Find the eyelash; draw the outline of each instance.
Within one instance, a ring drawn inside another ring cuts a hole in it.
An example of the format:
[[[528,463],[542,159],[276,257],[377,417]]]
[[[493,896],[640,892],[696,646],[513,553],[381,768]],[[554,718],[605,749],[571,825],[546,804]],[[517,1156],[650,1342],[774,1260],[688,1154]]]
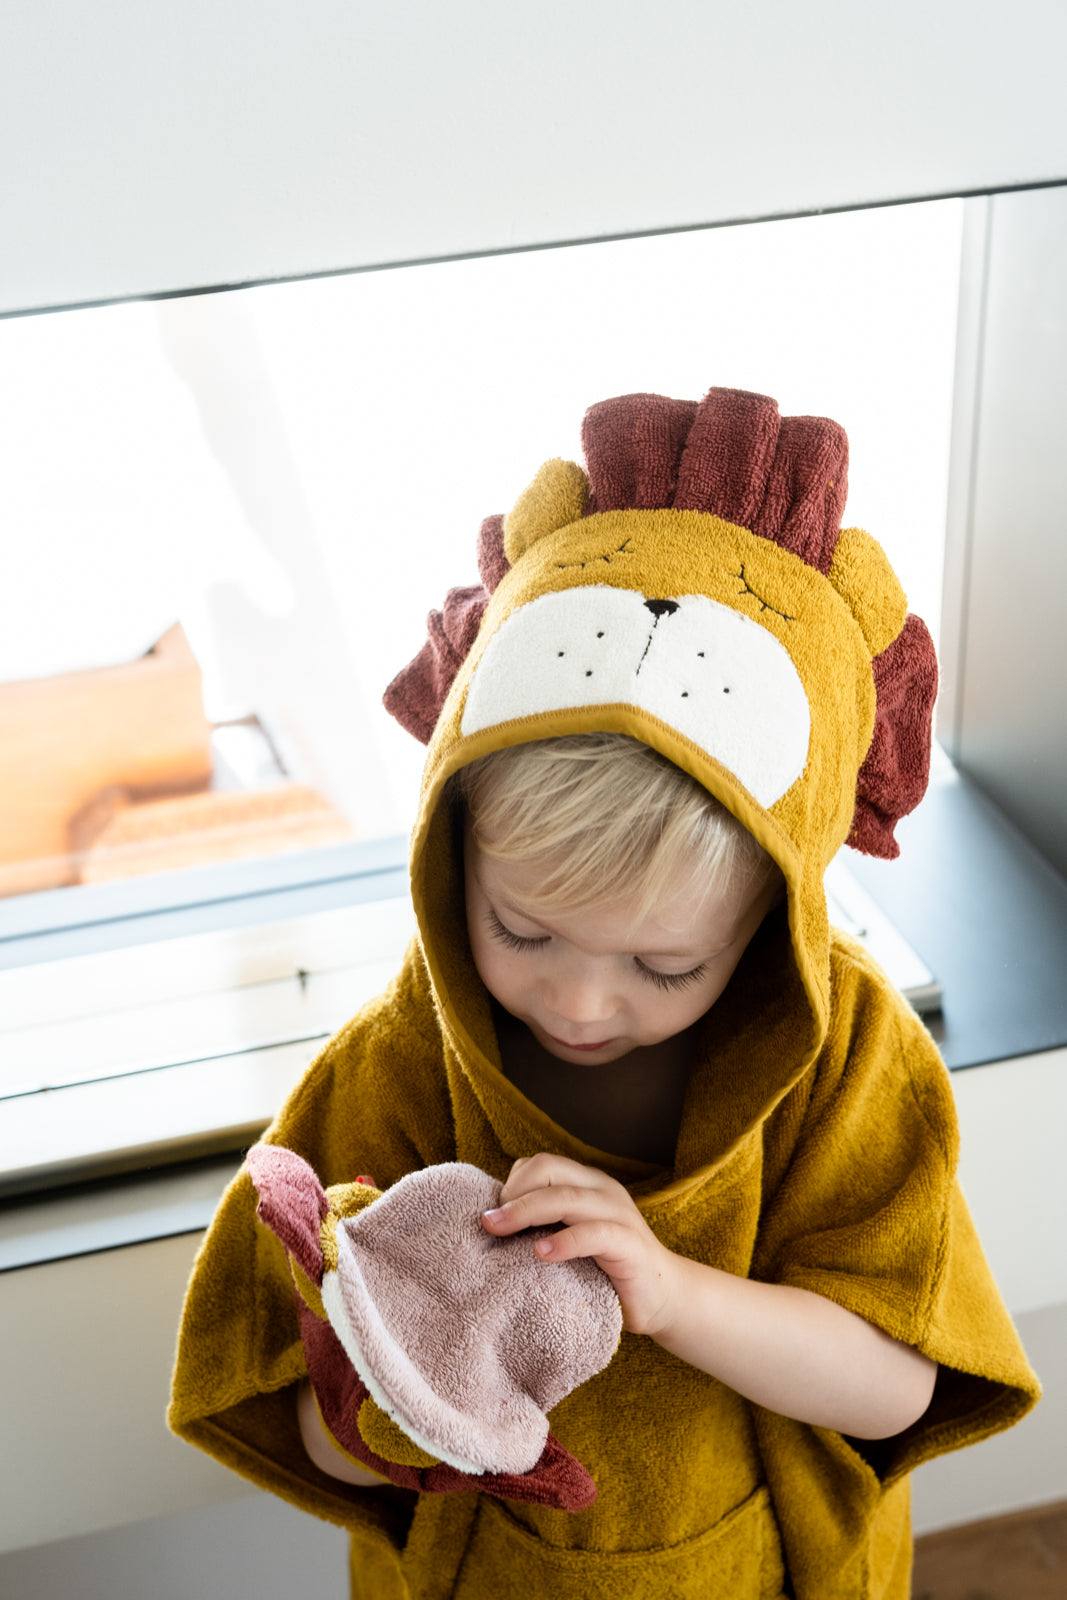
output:
[[[636,966],[647,979],[663,989],[677,989],[699,979],[706,970],[705,962],[687,973],[667,974],[655,972],[635,957]],[[490,910],[488,919],[491,932],[503,943],[516,950],[529,950],[547,943],[548,935],[541,938],[530,938],[517,935],[505,927],[494,911]]]

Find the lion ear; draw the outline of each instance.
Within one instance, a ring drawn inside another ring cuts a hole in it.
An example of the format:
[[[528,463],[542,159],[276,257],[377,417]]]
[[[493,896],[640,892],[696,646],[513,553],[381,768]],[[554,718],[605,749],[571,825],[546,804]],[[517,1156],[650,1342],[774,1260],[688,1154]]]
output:
[[[907,613],[906,597],[880,545],[871,535],[860,527],[840,530],[828,576],[830,582],[847,603],[861,630],[872,658],[879,656],[901,632]]]
[[[552,458],[544,463],[504,519],[503,528],[504,553],[510,565],[514,565],[521,555],[540,539],[583,516],[588,497],[589,481],[580,464],[559,458]]]

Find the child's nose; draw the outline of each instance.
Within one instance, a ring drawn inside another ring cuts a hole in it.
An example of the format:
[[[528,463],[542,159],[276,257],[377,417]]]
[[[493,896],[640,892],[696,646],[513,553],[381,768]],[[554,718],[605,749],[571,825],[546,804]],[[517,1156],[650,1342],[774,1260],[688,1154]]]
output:
[[[591,979],[571,979],[563,984],[557,984],[546,997],[547,1007],[558,1023],[561,1032],[594,1032],[597,1027],[610,1022],[615,1014],[616,1010],[608,984]]]

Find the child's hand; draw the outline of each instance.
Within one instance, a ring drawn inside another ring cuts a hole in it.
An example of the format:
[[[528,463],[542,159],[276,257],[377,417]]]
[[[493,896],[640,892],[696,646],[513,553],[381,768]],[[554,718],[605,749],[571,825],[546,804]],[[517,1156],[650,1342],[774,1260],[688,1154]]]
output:
[[[676,1266],[679,1258],[656,1238],[624,1186],[597,1169],[547,1151],[516,1160],[502,1188],[499,1218],[483,1212],[482,1223],[487,1231],[500,1236],[530,1227],[565,1222],[574,1225],[530,1244],[535,1256],[548,1264],[590,1255],[610,1278],[620,1299],[625,1330],[649,1335],[671,1321],[677,1279]],[[550,1252],[537,1251],[538,1244],[550,1243]]]

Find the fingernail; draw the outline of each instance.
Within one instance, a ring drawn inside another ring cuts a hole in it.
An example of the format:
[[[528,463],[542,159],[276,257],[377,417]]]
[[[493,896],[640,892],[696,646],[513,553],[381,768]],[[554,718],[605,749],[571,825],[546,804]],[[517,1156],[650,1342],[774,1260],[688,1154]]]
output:
[[[503,1213],[503,1207],[498,1207],[500,1208],[489,1209],[483,1212],[484,1216],[492,1220],[499,1218]]]
[[[553,1243],[545,1238],[536,1242],[534,1247],[537,1252],[542,1255],[547,1255],[553,1251]]]

